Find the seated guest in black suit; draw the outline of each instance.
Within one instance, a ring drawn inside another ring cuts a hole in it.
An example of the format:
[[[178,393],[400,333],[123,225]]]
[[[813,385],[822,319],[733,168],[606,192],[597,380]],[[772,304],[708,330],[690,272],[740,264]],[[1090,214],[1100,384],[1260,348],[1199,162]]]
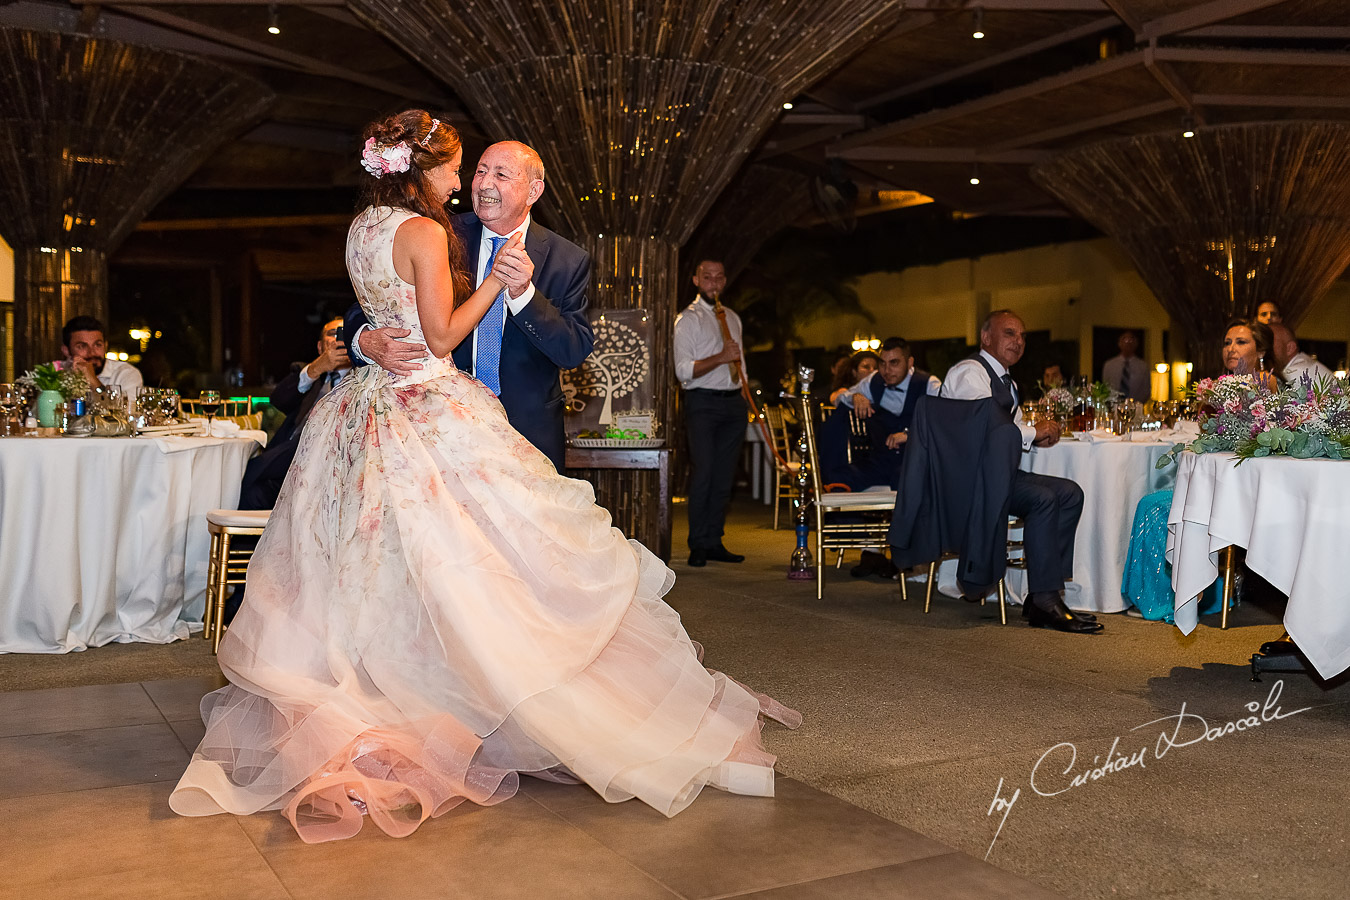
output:
[[[1022,613],[1034,627],[1049,627],[1073,633],[1101,632],[1102,628],[1090,614],[1075,614],[1065,606],[1061,597],[1065,579],[1071,577],[1076,528],[1082,512],[1084,496],[1081,488],[1072,480],[1018,471],[1014,475],[1008,512],[1022,519],[1029,592]],[[980,352],[950,368],[940,396],[960,400],[974,400],[992,397],[1022,432],[1024,452],[1034,446],[1048,447],[1059,441],[1060,427],[1054,422],[1040,422],[1033,426],[1023,423],[1020,406],[1022,396],[1008,370],[1020,360],[1025,348],[1025,325],[1011,309],[990,312],[980,327]]]
[[[853,410],[865,424],[869,452],[849,465],[820,447],[823,480],[828,483],[842,483],[857,491],[873,486],[896,488],[908,429],[918,398],[924,394],[936,395],[941,387],[939,378],[914,368],[909,345],[903,338],[891,337],[881,345],[879,370],[868,375],[839,397],[837,408],[821,431],[837,443],[841,432],[846,443],[849,435],[848,414]]]
[[[271,405],[288,416],[265,449],[249,461],[242,481],[239,509],[270,509],[274,506],[298,446],[303,424],[317,401],[328,394],[339,379],[350,370],[351,364],[345,344],[339,340],[339,328],[344,324],[341,317],[325,322],[317,346],[320,355],[308,364],[291,373],[277,385],[270,398]]]

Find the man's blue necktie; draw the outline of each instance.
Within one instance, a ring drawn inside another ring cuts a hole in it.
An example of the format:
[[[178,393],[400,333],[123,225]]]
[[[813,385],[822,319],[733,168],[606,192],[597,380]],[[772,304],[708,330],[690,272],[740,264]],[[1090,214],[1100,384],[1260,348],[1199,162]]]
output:
[[[478,325],[476,331],[475,376],[496,395],[501,394],[500,375],[500,359],[505,313],[505,291],[503,290],[497,297]],[[498,253],[509,238],[493,236],[491,240],[491,257],[484,271],[484,278],[490,273]]]

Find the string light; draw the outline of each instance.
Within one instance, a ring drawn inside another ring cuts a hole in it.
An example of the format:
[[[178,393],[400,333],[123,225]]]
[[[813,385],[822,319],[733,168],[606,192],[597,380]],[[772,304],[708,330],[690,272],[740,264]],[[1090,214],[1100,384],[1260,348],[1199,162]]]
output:
[[[974,14],[974,27],[971,35],[973,39],[982,39],[986,36],[983,27],[983,7],[976,7]]]
[[[267,30],[270,35],[278,35],[282,32],[279,26],[279,20],[277,8],[275,4],[269,4],[268,11],[268,25]]]
[[[789,101],[783,103],[781,107],[785,110],[789,110],[793,109],[794,104]]]
[[[1183,127],[1182,136],[1185,138],[1190,138],[1194,137],[1195,131],[1194,121],[1190,115],[1183,118]]]
[[[969,178],[969,183],[972,185],[978,185],[982,182],[979,176],[978,163],[973,163],[971,174]]]

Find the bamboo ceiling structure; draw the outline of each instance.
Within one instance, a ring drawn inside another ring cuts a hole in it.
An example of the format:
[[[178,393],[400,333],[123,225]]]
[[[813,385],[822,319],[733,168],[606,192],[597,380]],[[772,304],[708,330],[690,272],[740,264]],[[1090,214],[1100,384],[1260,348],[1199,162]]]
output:
[[[1077,148],[1033,169],[1035,181],[1120,243],[1161,305],[1187,330],[1197,374],[1217,375],[1225,323],[1234,316],[1253,316],[1261,300],[1276,300],[1292,328],[1350,264],[1350,125],[1321,122],[1281,122],[1199,129],[1192,139],[1173,134],[1112,140]]]
[[[0,231],[15,250],[15,323],[17,364],[22,368],[59,357],[61,328],[69,317],[83,313],[107,319],[107,257],[155,204],[191,174],[219,145],[262,114],[272,97],[262,84],[217,65],[178,54],[116,41],[55,32],[0,28],[0,78],[6,86],[0,97]]]

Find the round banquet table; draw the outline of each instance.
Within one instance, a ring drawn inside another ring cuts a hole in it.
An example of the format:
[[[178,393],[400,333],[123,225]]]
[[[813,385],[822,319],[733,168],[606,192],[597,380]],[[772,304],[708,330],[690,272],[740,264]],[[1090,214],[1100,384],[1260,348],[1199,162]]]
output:
[[[1168,520],[1167,557],[1172,562],[1176,627],[1189,634],[1198,623],[1197,595],[1219,576],[1218,551],[1230,544],[1247,548],[1245,566],[1288,596],[1283,622],[1289,636],[1327,680],[1350,668],[1350,584],[1340,566],[1347,547],[1345,523],[1350,500],[1350,461],[1272,457],[1248,460],[1238,465],[1234,453],[1186,453],[1179,455],[1176,489]]]
[[[115,642],[165,643],[189,636],[191,622],[201,622],[210,542],[204,515],[212,508],[229,508],[237,504],[244,467],[259,445],[249,438],[163,437],[157,438],[47,438],[17,437],[0,439],[0,581],[5,587],[0,607],[0,652],[59,653]]]
[[[1172,439],[1164,442],[1140,440],[1137,432],[1134,440],[1064,440],[1049,448],[1033,448],[1021,456],[1021,470],[1070,479],[1081,485],[1086,499],[1076,535],[1073,580],[1065,584],[1065,604],[1072,609],[1108,613],[1122,612],[1130,605],[1120,591],[1135,508],[1144,494],[1173,487],[1176,476],[1175,464],[1159,470],[1155,464],[1173,445]],[[1009,567],[1005,579],[1009,601],[1020,604],[1026,595],[1026,571]],[[956,581],[956,560],[944,561],[939,572],[939,591],[950,596],[960,596]]]

